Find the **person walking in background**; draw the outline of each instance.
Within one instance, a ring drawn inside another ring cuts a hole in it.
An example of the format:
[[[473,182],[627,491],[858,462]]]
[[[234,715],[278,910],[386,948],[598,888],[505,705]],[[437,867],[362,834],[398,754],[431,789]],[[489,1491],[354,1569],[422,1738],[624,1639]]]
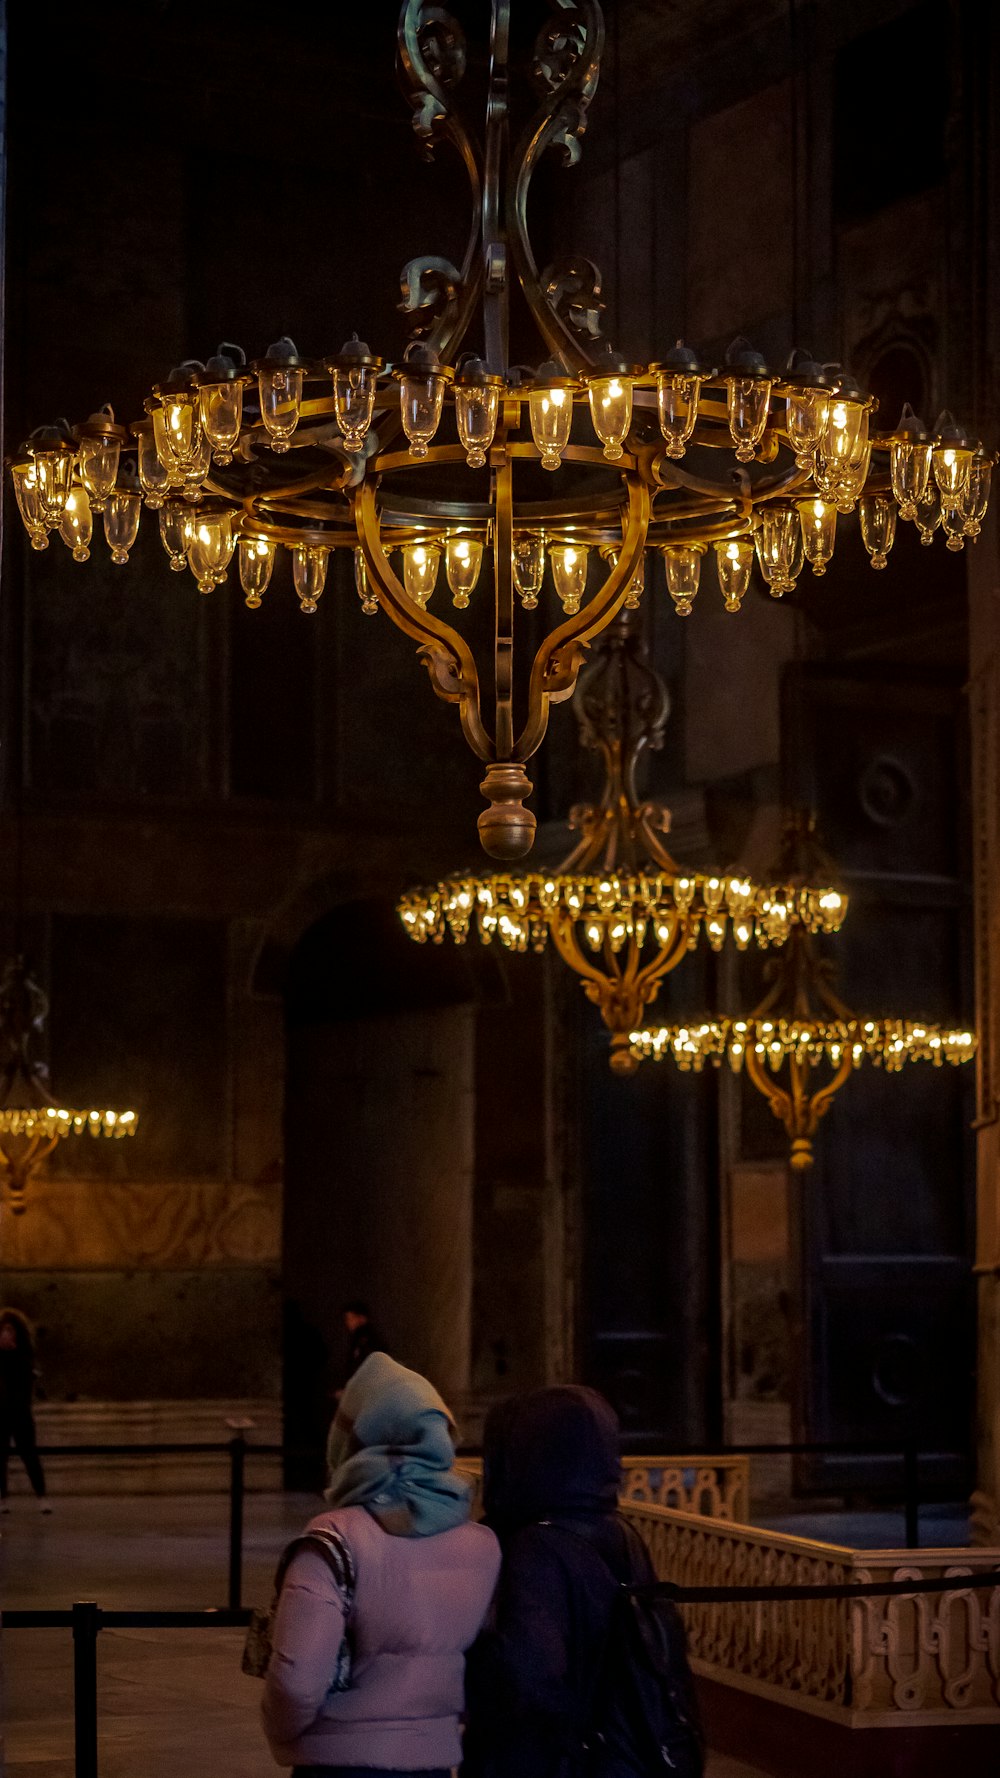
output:
[[[43,1514],[52,1511],[46,1496],[45,1478],[38,1451],[33,1409],[35,1381],[35,1358],[34,1343],[29,1323],[18,1310],[7,1308],[0,1311],[0,1501],[4,1513],[8,1511],[8,1465],[11,1446],[18,1452]]]
[[[293,1555],[280,1588],[262,1709],[265,1729],[274,1760],[302,1775],[397,1778],[410,1774],[446,1778],[459,1759],[464,1656],[484,1622],[499,1572],[500,1548],[491,1530],[469,1521],[471,1486],[454,1471],[453,1418],[430,1382],[378,1351],[365,1358],[344,1390],[329,1436],[330,1510],[311,1521],[308,1532],[335,1536],[347,1553],[351,1586],[339,1585],[329,1562],[308,1546]]]
[[[702,1770],[696,1707],[692,1699],[679,1753],[645,1732],[646,1723],[613,1718],[600,1712],[631,1698],[628,1637],[623,1631],[623,1584],[640,1587],[656,1578],[643,1539],[617,1515],[620,1474],[618,1419],[606,1400],[590,1388],[567,1385],[543,1389],[499,1405],[488,1415],[484,1431],[484,1516],[500,1538],[504,1562],[490,1623],[468,1655],[466,1683],[466,1731],[461,1778],[628,1778],[658,1772],[691,1778]],[[689,1679],[681,1629],[677,1668],[680,1690]],[[625,1668],[626,1685],[619,1693],[612,1682]]]

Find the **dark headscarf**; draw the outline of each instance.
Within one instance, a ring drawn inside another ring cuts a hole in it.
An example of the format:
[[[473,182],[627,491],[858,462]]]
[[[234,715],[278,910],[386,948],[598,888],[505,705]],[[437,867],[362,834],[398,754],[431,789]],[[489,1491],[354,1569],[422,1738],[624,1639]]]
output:
[[[501,1535],[544,1519],[592,1520],[616,1513],[620,1476],[618,1419],[607,1401],[595,1391],[581,1386],[563,1385],[542,1389],[498,1405],[488,1414],[484,1429],[484,1505],[487,1522]]]

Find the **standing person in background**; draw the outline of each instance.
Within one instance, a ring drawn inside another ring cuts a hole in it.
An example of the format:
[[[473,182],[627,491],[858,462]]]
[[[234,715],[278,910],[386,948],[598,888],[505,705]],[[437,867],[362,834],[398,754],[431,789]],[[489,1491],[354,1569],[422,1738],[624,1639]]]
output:
[[[364,1360],[344,1391],[328,1440],[330,1510],[313,1520],[307,1531],[337,1537],[347,1547],[352,1584],[346,1591],[318,1551],[305,1547],[293,1554],[280,1588],[263,1702],[264,1725],[275,1760],[305,1778],[410,1778],[447,1778],[460,1756],[464,1656],[485,1619],[498,1575],[500,1554],[496,1538],[486,1527],[469,1522],[471,1488],[454,1470],[453,1421],[443,1401],[427,1380],[377,1351]]]
[[[345,1304],[343,1312],[344,1325],[348,1335],[348,1341],[345,1371],[345,1382],[350,1379],[368,1356],[374,1352],[386,1352],[386,1344],[378,1328],[372,1320],[368,1304],[360,1299],[353,1299]]]
[[[12,1445],[20,1457],[43,1514],[52,1511],[46,1497],[46,1484],[38,1451],[33,1409],[35,1378],[35,1356],[33,1339],[28,1321],[18,1310],[0,1309],[0,1500],[4,1512],[10,1511],[7,1503],[9,1454]]]

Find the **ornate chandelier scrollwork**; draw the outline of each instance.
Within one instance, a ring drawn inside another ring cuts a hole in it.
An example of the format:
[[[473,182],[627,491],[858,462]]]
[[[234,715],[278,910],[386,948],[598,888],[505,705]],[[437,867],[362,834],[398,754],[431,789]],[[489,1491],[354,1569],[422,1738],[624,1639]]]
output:
[[[671,1058],[682,1072],[701,1072],[707,1063],[719,1067],[724,1058],[736,1074],[744,1071],[784,1127],[790,1143],[790,1165],[798,1172],[813,1164],[813,1141],[820,1122],[853,1072],[868,1060],[894,1074],[908,1061],[928,1061],[937,1067],[966,1063],[974,1059],[978,1042],[972,1031],[901,1018],[864,1019],[848,1007],[835,991],[835,966],[829,958],[821,957],[811,931],[798,924],[780,954],[765,965],[770,983],[760,1002],[744,1017],[709,1018],[694,1022],[632,1030],[629,1049],[634,1060]],[[812,816],[797,815],[788,824],[783,858],[788,869],[823,869]]]
[[[785,945],[798,929],[836,931],[848,902],[829,876],[791,869],[764,886],[739,873],[686,872],[674,861],[664,841],[671,819],[663,805],[640,798],[635,774],[645,752],[660,747],[669,710],[668,688],[649,660],[634,617],[624,612],[606,633],[592,661],[581,671],[574,701],[582,744],[601,754],[605,776],[600,801],[572,809],[568,825],[579,837],[561,863],[549,872],[512,872],[452,877],[433,886],[407,892],[398,908],[406,932],[418,943],[465,942],[474,929],[484,945],[495,940],[511,952],[544,951],[549,941],[577,977],[611,1034],[610,1064],[617,1074],[633,1073],[640,1058],[630,1037],[667,976],[702,938],[717,951],[730,936],[739,949]]]
[[[928,543],[939,527],[953,549],[979,534],[994,458],[944,414],[930,430],[906,410],[895,431],[873,432],[874,403],[843,368],[794,353],[780,372],[740,339],[717,368],[680,341],[653,365],[631,365],[602,339],[601,272],[586,258],[538,268],[527,223],[532,178],[547,153],[575,164],[598,83],[605,30],[598,0],[551,0],[523,83],[509,69],[510,0],[493,0],[489,88],[482,145],[459,112],[467,50],[459,22],[431,0],[404,0],[398,27],[398,62],[415,132],[428,158],[444,144],[458,156],[468,177],[471,222],[462,265],[429,254],[403,268],[401,306],[413,338],[401,359],[388,364],[355,335],[336,355],[304,357],[286,337],[248,367],[241,349],[225,345],[206,363],[189,360],[152,388],[145,419],[124,430],[108,407],[83,426],[39,428],[11,467],[20,510],[36,549],[56,529],[79,561],[88,554],[94,512],[101,512],[114,563],[127,563],[144,501],[155,511],[172,568],[190,567],[203,593],[221,584],[235,553],[247,606],[260,608],[280,549],[291,552],[293,585],[304,613],[317,611],[333,550],[354,550],[356,586],[366,614],[381,609],[416,643],[436,695],[456,706],[467,742],[485,768],[480,835],[487,853],[504,861],[526,855],[535,833],[526,765],[543,739],[552,705],[571,697],[587,648],[650,581],[647,558],[662,557],[667,593],[679,615],[691,613],[705,559],[713,557],[726,609],[739,611],[755,565],[773,597],[791,591],[806,561],[821,575],[833,554],[838,518],[857,509],[873,567],[885,566],[898,517],[913,520]],[[524,304],[539,340],[540,365],[527,371],[509,363],[509,310],[513,296]],[[461,618],[484,580],[492,595],[492,646],[482,651]],[[441,561],[456,618],[441,612]],[[526,86],[537,101],[515,137]]]

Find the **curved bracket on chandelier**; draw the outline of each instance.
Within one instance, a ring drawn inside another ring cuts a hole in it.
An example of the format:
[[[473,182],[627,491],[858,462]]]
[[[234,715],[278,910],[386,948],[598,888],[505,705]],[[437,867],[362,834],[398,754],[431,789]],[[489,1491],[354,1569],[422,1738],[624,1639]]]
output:
[[[643,946],[633,936],[617,951],[606,929],[599,952],[591,960],[580,942],[577,922],[565,911],[550,923],[551,937],[562,959],[580,979],[588,999],[597,1007],[611,1036],[609,1063],[615,1074],[630,1075],[639,1068],[639,1060],[630,1047],[630,1035],[657,994],[662,980],[679,964],[690,948],[690,926],[679,912],[668,922],[661,920],[656,925],[656,950],[644,963]]]

